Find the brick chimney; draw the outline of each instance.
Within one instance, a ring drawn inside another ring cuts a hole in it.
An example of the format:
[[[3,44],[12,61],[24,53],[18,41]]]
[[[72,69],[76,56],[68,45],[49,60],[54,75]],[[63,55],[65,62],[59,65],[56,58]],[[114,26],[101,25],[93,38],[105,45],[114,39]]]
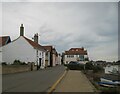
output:
[[[80,48],[83,50],[84,50],[84,47]]]
[[[23,24],[21,24],[20,29],[20,36],[24,36],[24,29]]]
[[[37,32],[34,36],[34,42],[38,43],[38,34]]]

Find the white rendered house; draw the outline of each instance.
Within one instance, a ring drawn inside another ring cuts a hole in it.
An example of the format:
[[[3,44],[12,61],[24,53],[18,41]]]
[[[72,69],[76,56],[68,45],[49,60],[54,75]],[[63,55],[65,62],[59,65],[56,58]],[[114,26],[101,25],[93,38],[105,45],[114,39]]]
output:
[[[80,63],[86,63],[88,60],[89,59],[88,56],[87,50],[84,50],[84,48],[72,48],[67,51],[65,51],[64,56],[64,63],[67,64],[71,61],[78,61]]]
[[[38,43],[38,34],[35,34],[34,37],[34,41],[33,41],[29,39],[24,36],[24,30],[23,23],[20,28],[20,36],[15,40],[11,42],[6,45],[2,46],[2,61],[6,62],[7,64],[11,64],[15,61],[13,60],[20,60],[20,61],[28,63],[29,62],[33,62],[41,68],[44,68],[45,66],[45,52],[46,50],[39,44]]]

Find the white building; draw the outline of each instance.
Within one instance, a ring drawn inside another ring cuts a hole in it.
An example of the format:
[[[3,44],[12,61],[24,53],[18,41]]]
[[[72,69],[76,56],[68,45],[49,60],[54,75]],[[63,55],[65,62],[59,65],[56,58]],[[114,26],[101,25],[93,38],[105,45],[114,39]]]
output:
[[[34,62],[37,66],[38,64],[38,67],[43,68],[45,67],[45,52],[46,50],[42,46],[38,44],[38,34],[35,34],[34,37],[34,41],[33,41],[29,39],[24,36],[24,29],[23,24],[21,24],[20,31],[20,36],[18,38],[11,42],[6,45],[2,46],[2,57],[3,61],[7,63],[7,64],[11,64],[15,61],[13,60],[20,60],[22,62],[26,62],[26,63],[30,62]]]
[[[64,57],[64,63],[67,64],[71,61],[76,61],[84,63],[82,62],[86,63],[87,60],[88,62],[88,57],[87,50],[84,50],[84,48],[71,48],[70,50],[66,51],[65,50]]]
[[[0,63],[4,62],[2,60],[2,46],[3,46],[11,42],[11,40],[10,36],[0,36]]]
[[[61,59],[62,59],[60,54],[58,54],[57,61],[57,65],[61,65]]]

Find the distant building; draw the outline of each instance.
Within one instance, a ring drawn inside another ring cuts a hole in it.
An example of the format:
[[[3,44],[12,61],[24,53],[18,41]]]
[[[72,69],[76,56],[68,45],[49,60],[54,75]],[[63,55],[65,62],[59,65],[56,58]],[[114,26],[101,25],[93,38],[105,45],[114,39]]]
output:
[[[61,60],[58,59],[61,59],[59,55],[54,47],[50,45],[47,46],[42,46],[47,50],[46,55],[46,60],[45,58],[46,64],[46,68],[48,66],[52,67],[53,66],[57,66],[55,65],[61,64]]]
[[[2,57],[3,61],[7,63],[7,64],[11,64],[15,61],[13,60],[20,60],[22,62],[26,62],[26,63],[30,62],[34,62],[38,67],[43,68],[45,67],[45,53],[46,51],[43,46],[41,46],[38,42],[38,34],[35,34],[34,37],[34,41],[31,40],[24,36],[24,29],[23,24],[21,24],[20,31],[20,36],[16,39],[11,42],[10,41],[10,39],[8,39],[10,43],[7,44],[7,45],[2,46]]]
[[[57,65],[61,65],[62,64],[61,59],[62,61],[62,57],[61,54],[58,54]]]
[[[45,61],[45,65],[46,67],[50,67],[51,66],[52,67],[53,66],[52,57],[52,46],[43,46],[46,50],[45,58],[46,56]]]
[[[11,40],[10,36],[0,36],[0,47],[5,45],[11,42]]]
[[[67,64],[71,61],[78,61],[84,63],[82,62],[86,63],[84,62],[89,60],[87,50],[86,51],[83,47],[81,48],[72,48],[67,51],[64,52],[64,60],[63,60],[65,64]]]

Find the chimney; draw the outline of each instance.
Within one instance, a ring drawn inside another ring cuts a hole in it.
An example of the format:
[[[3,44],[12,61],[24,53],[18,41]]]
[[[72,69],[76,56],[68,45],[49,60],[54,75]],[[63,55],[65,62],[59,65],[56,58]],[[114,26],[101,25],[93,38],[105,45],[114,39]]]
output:
[[[20,36],[24,36],[24,29],[23,24],[21,24],[20,29]]]
[[[38,34],[37,32],[34,36],[34,42],[38,43]]]
[[[83,50],[84,50],[84,47],[80,48]]]

